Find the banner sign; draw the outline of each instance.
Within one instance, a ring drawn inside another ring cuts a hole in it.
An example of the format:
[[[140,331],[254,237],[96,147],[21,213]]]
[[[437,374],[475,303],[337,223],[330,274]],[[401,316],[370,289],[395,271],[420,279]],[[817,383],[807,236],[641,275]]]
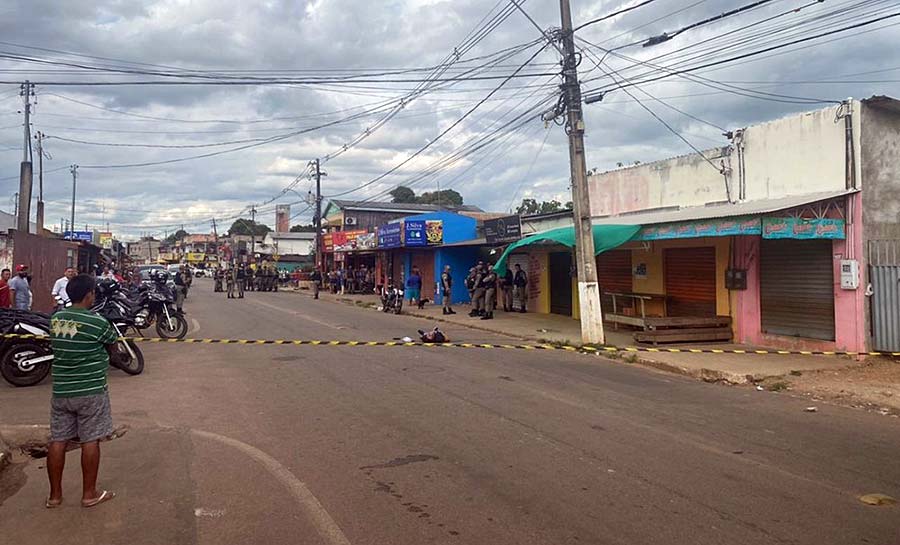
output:
[[[65,231],[63,234],[64,238],[69,240],[73,240],[91,243],[93,240],[93,231]]]
[[[333,233],[328,233],[323,235],[322,236],[323,251],[330,253],[334,251],[333,237]]]
[[[423,247],[427,245],[426,232],[426,222],[419,220],[405,220],[403,223],[403,234],[404,246],[411,247]]]
[[[639,233],[635,240],[646,241],[691,238],[742,235],[758,235],[762,233],[760,219],[751,217],[742,217],[738,218],[680,222],[644,227]]]
[[[425,223],[426,241],[428,246],[435,245],[443,245],[443,220],[426,220]]]
[[[335,252],[344,252],[360,250],[374,247],[374,235],[364,230],[352,230],[348,231],[337,231],[332,233],[332,241]]]
[[[112,248],[113,236],[111,232],[99,232],[99,243],[100,247],[104,249],[111,250]]]
[[[401,223],[390,223],[379,227],[377,231],[377,245],[379,248],[388,249],[400,247],[402,242],[401,235],[402,228]]]
[[[763,231],[762,235],[764,239],[845,239],[845,223],[843,219],[830,219],[824,218],[820,219],[786,218],[767,218],[762,219]]]
[[[484,221],[484,231],[486,240],[488,244],[498,244],[511,242],[515,242],[521,238],[521,219],[519,215],[510,216],[487,220]]]

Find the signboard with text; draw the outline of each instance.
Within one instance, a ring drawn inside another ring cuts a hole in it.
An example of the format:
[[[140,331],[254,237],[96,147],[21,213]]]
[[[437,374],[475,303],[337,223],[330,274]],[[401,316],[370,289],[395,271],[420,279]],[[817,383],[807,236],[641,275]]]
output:
[[[437,245],[443,245],[443,220],[426,220],[425,225],[426,241],[428,246]]]
[[[484,221],[484,230],[486,242],[490,244],[498,244],[518,241],[521,237],[521,219],[519,215],[510,216],[487,220]]]
[[[63,234],[64,238],[69,240],[73,240],[91,243],[93,239],[93,231],[65,231]]]
[[[401,223],[389,223],[378,228],[377,245],[379,248],[388,249],[401,247],[402,237],[401,233],[402,229]]]
[[[772,218],[768,217],[762,219],[762,235],[764,239],[845,239],[845,223],[843,219],[814,218],[808,219],[791,217],[785,218]]]
[[[426,231],[425,221],[417,220],[405,220],[403,223],[403,236],[404,246],[411,247],[422,247],[427,246]]]
[[[348,231],[337,231],[332,234],[332,240],[335,252],[342,252],[372,249],[375,247],[375,240],[374,233],[370,233],[365,230],[352,230]]]
[[[108,232],[99,232],[99,243],[100,247],[104,249],[111,250],[112,248],[113,237],[112,233]]]

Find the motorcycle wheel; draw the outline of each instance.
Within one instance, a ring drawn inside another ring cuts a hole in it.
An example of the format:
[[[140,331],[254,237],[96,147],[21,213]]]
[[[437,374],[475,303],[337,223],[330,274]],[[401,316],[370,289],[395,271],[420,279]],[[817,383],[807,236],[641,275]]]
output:
[[[174,322],[174,327],[170,327],[169,321],[163,316],[159,316],[156,321],[156,330],[159,337],[169,339],[181,339],[186,336],[188,329],[187,320],[181,314],[173,314],[171,317]]]
[[[18,387],[32,386],[40,383],[48,374],[51,368],[51,362],[47,361],[33,366],[30,370],[24,371],[17,365],[20,360],[38,355],[46,355],[51,352],[49,347],[36,343],[24,342],[13,345],[5,352],[0,360],[0,370],[4,379],[11,384]]]
[[[119,353],[119,357],[113,365],[130,375],[138,375],[142,373],[144,366],[144,357],[140,349],[134,341],[125,341],[133,351],[136,357],[132,358],[131,356],[121,343],[116,343],[116,349]]]

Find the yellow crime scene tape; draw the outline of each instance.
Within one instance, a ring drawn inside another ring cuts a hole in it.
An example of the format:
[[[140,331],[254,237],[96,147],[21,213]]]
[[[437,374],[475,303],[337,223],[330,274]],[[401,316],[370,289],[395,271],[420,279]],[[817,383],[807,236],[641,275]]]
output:
[[[900,352],[873,351],[869,352],[744,349],[640,347],[636,346],[590,345],[578,346],[546,343],[526,344],[467,343],[463,342],[428,343],[420,341],[368,341],[322,340],[254,339],[214,339],[192,338],[176,339],[140,337],[123,337],[119,339],[145,343],[229,344],[244,345],[283,345],[333,347],[339,346],[362,347],[436,347],[459,348],[563,351],[589,353],[634,352],[662,353],[712,354],[773,355],[838,356],[856,357],[861,356],[882,356],[900,358]],[[48,336],[25,334],[1,334],[0,338],[40,339],[49,340]]]

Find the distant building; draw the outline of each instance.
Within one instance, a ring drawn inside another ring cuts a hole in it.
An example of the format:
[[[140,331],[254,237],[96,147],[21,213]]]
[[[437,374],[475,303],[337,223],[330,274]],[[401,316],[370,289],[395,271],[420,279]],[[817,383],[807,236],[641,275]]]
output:
[[[289,232],[290,228],[291,206],[288,204],[278,204],[275,211],[276,217],[276,226],[275,231],[278,233],[285,233]]]

